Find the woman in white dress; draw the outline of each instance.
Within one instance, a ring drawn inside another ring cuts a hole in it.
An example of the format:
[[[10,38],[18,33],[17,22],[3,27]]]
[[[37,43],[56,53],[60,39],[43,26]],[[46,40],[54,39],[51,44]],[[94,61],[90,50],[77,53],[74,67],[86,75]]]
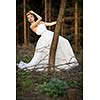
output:
[[[56,24],[56,20],[55,22],[49,22],[51,23],[45,22],[43,22],[41,17],[37,14],[31,10],[32,11],[29,11],[26,15],[29,23],[31,23],[30,28],[30,29],[38,35],[42,35],[41,36],[38,41],[36,46],[34,55],[30,62],[28,63],[26,63],[22,61],[21,60],[19,64],[17,64],[19,68],[24,69],[22,68],[31,69],[37,69],[38,71],[47,70],[49,55],[50,48],[53,37],[54,32],[51,31],[46,28],[46,26],[52,26]],[[61,36],[59,36],[59,39],[56,53],[55,58],[56,56],[55,62],[56,70],[61,69],[68,69],[74,66],[78,66],[78,63],[76,59],[72,49],[70,45],[69,41]],[[35,17],[37,17],[37,19],[35,22]]]

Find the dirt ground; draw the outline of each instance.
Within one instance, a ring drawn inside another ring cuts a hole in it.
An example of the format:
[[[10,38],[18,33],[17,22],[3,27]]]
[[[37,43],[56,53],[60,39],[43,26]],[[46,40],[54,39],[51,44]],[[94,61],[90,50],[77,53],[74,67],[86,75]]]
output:
[[[48,73],[44,72],[38,72],[34,71],[30,72],[21,71],[18,69],[16,69],[16,96],[17,100],[83,100],[83,64],[82,49],[81,49],[76,53],[75,54],[78,60],[80,65],[69,70],[59,72],[55,72],[51,74],[53,75],[48,75]],[[70,89],[74,89],[74,93],[72,90],[71,92],[66,90],[66,95],[62,97],[54,98],[52,98],[48,96],[47,95],[42,93],[37,90],[37,85],[48,79],[52,78],[52,77],[54,78],[55,77],[65,81],[76,81],[77,83],[77,88],[75,84],[74,84],[72,88],[70,86]],[[24,49],[23,47],[18,46],[16,49],[16,62],[20,62],[18,61],[22,60],[26,62],[29,62],[30,61],[34,54],[34,47],[35,46],[31,45],[29,47]]]

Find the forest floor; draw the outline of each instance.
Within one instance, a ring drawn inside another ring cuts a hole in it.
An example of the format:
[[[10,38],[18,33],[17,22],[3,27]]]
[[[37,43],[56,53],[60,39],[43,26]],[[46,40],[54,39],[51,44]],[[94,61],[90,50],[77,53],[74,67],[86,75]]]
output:
[[[69,70],[64,71],[64,70],[60,72],[53,72],[52,75],[48,75],[48,73],[46,72],[26,71],[21,70],[17,69],[16,70],[16,96],[17,100],[83,100],[83,61],[82,57],[83,53],[82,54],[82,50],[81,47],[77,53],[75,53],[75,54],[78,60],[80,65]],[[47,93],[40,92],[38,86],[44,83],[44,82],[46,83],[49,79],[49,82],[52,78],[56,78],[60,80],[62,80],[68,84],[70,88],[66,89],[66,94],[62,96],[55,97],[51,97],[46,94]],[[16,48],[16,62],[20,62],[18,61],[22,60],[26,62],[29,62],[33,56],[34,54],[34,46],[30,45],[32,46],[28,46],[30,47],[24,49],[23,47],[19,46]]]

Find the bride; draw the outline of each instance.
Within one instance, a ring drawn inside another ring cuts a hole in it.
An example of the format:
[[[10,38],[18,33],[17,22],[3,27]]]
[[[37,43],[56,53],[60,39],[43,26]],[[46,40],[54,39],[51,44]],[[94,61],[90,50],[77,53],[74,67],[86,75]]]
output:
[[[28,63],[26,63],[22,61],[19,62],[19,64],[17,64],[19,68],[24,69],[24,68],[29,69],[35,69],[35,68],[40,71],[44,70],[45,67],[46,71],[48,69],[46,69],[48,65],[49,53],[51,44],[53,37],[54,32],[51,31],[46,28],[46,26],[52,26],[56,24],[57,23],[56,21],[52,22],[44,22],[42,21],[42,17],[40,16],[36,13],[31,10],[32,11],[30,11],[26,14],[28,21],[31,25],[30,24],[30,29],[38,35],[42,35],[41,36],[38,41],[36,46],[34,55],[30,62]],[[78,66],[78,63],[76,59],[72,49],[70,45],[69,41],[61,36],[59,36],[59,39],[56,53],[55,58],[56,56],[55,62],[56,70],[61,69],[68,69],[74,66]],[[35,17],[37,17],[37,19],[35,22]]]

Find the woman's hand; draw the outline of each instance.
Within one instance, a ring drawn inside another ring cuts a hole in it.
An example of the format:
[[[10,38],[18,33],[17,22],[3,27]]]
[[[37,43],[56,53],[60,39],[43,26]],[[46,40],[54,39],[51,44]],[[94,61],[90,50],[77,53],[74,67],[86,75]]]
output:
[[[31,10],[29,12],[35,15],[37,18],[42,20],[42,17],[38,15],[38,14]]]
[[[34,13],[31,9],[29,12],[33,14],[34,14]]]

